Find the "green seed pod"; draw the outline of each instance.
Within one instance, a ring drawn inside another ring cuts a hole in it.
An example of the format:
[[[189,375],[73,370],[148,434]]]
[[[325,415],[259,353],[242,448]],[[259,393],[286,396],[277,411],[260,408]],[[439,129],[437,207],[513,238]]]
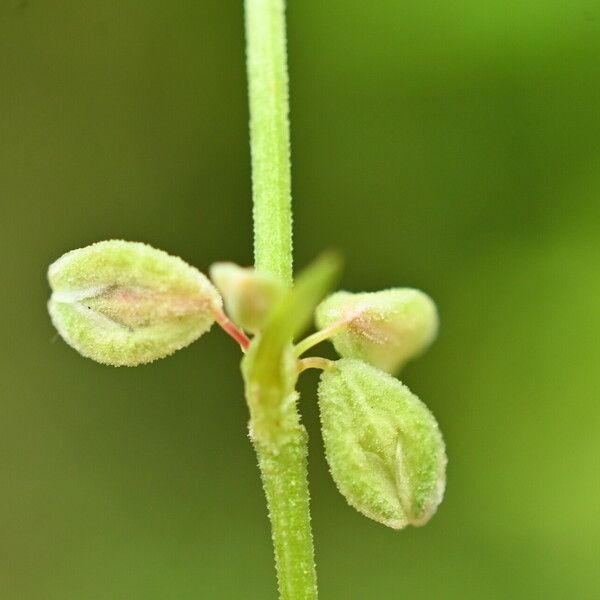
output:
[[[319,328],[325,328],[344,321],[348,324],[332,337],[333,344],[340,355],[345,358],[359,358],[390,373],[396,373],[405,362],[423,352],[431,343],[437,334],[438,324],[438,317],[435,305],[429,296],[418,290],[407,288],[396,288],[377,292],[353,294],[348,292],[337,292],[328,297],[316,309],[316,323]]]
[[[284,292],[283,285],[273,276],[268,273],[258,272],[251,268],[243,268],[233,263],[221,262],[212,265],[210,269],[210,277],[223,296],[226,311],[231,319],[239,326],[245,330],[254,333],[260,332],[264,327],[266,320],[275,304],[280,300]]]
[[[367,517],[395,529],[400,529],[409,524],[422,526],[432,517],[442,499],[445,485],[446,457],[444,443],[436,420],[424,404],[405,386],[392,376],[359,360],[342,358],[322,373],[319,388],[319,403],[326,456],[335,483],[349,504]]]
[[[53,323],[65,341],[84,356],[105,364],[117,366],[132,366],[153,361],[186,346],[209,330],[214,321],[213,310],[221,306],[221,297],[204,275],[180,259],[142,243],[112,240],[98,243],[66,253],[49,267],[48,278],[53,291],[48,306]]]

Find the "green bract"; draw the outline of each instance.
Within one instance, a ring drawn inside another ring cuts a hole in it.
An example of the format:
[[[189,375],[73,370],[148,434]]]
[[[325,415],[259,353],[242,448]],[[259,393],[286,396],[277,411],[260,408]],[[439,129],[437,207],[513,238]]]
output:
[[[340,355],[346,358],[359,358],[390,373],[397,372],[405,362],[424,351],[435,338],[438,327],[438,318],[435,305],[429,296],[418,290],[407,288],[396,288],[377,292],[356,294],[344,291],[335,293],[327,298],[316,308],[316,323],[319,328],[324,328],[340,322],[347,322],[346,326],[332,337],[333,344]]]
[[[65,341],[83,355],[99,362],[116,366],[132,366],[149,362],[168,355],[192,342],[208,330],[214,321],[213,311],[220,309],[221,301],[219,294],[204,275],[180,259],[142,243],[113,240],[98,243],[66,253],[49,267],[48,276],[53,293],[48,305],[53,323]]]
[[[433,514],[444,496],[446,459],[444,444],[436,420],[424,404],[405,386],[392,376],[359,360],[341,358],[322,374],[319,386],[319,402],[326,455],[334,481],[350,505],[368,517],[395,529],[400,529],[409,524],[424,525]]]
[[[235,323],[247,331],[256,333],[263,329],[267,318],[274,305],[282,296],[284,292],[284,287],[272,274],[259,272],[251,268],[243,268],[233,263],[225,262],[220,262],[212,265],[210,269],[210,277],[221,293],[223,297],[228,315]]]
[[[256,442],[271,446],[274,439],[287,437],[284,431],[289,414],[296,414],[295,407],[296,392],[294,390],[299,371],[291,342],[309,323],[315,307],[328,291],[337,277],[341,266],[341,260],[334,254],[324,254],[303,270],[297,278],[292,289],[286,291],[274,308],[261,335],[255,337],[242,363],[242,370],[246,385],[246,397],[253,417],[252,436]]]

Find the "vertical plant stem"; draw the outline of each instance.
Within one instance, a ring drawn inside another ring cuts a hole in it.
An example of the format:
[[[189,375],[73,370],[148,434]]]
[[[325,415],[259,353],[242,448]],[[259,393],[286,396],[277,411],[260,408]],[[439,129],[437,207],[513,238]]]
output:
[[[254,239],[255,265],[257,269],[273,273],[289,286],[292,281],[292,225],[289,126],[288,115],[289,111],[284,0],[246,0],[247,67],[249,91],[253,197]]]
[[[274,274],[288,287],[292,282],[292,223],[288,108],[288,89],[284,0],[246,0],[245,4],[252,168],[255,265],[257,269]],[[318,598],[309,505],[307,474],[307,436],[299,418],[295,402],[281,389],[276,392],[274,402],[264,402],[273,391],[267,376],[264,381],[257,381],[254,392],[247,391],[247,396],[257,398],[251,404],[251,431],[257,433],[261,423],[276,423],[280,431],[269,443],[254,434],[253,437],[270,516],[280,597],[284,600],[313,600]],[[276,372],[283,366],[274,362],[272,371]]]
[[[257,452],[263,485],[267,499],[274,547],[279,592],[281,600],[315,600],[317,596],[317,584],[314,560],[312,534],[310,524],[309,499],[307,476],[307,438],[305,430],[299,421],[295,405],[288,410],[295,412],[285,419],[290,421],[286,426],[287,439],[276,447],[255,440],[255,447]]]

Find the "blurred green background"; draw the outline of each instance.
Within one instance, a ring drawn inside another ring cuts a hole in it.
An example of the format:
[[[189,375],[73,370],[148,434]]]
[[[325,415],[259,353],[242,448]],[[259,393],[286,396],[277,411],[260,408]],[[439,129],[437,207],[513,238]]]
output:
[[[313,373],[303,383],[302,411],[311,437],[310,482],[322,599],[591,599],[600,597],[600,247],[600,3],[596,0],[331,1],[291,0],[289,18],[296,262],[301,267],[326,246],[339,248],[348,259],[342,287],[358,291],[397,285],[420,286],[439,302],[442,333],[430,353],[407,368],[401,378],[433,409],[445,433],[450,459],[446,500],[428,527],[394,533],[349,509],[329,478],[321,447]],[[236,347],[217,331],[172,358],[138,369],[111,369],[81,358],[56,337],[45,310],[47,265],[65,251],[111,237],[146,241],[205,269],[218,258],[251,263],[250,185],[241,2],[217,0],[1,0],[0,5],[0,181],[2,266],[0,448],[0,598],[10,600],[270,599],[276,596],[266,512],[246,425]]]

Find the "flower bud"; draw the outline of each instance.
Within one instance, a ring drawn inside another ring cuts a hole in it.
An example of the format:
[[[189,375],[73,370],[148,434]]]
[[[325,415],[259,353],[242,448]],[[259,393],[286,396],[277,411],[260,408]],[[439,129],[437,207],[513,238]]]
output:
[[[390,373],[397,372],[405,362],[423,352],[430,344],[436,336],[438,327],[438,317],[435,305],[429,296],[418,290],[407,288],[396,288],[377,292],[352,294],[348,292],[337,292],[327,298],[316,308],[316,323],[320,329],[345,320],[348,325],[332,337],[333,344],[340,355],[346,358],[359,358]]]
[[[359,360],[342,358],[322,373],[319,388],[319,405],[326,456],[335,483],[349,504],[367,517],[395,529],[400,529],[409,524],[422,526],[432,517],[442,499],[445,485],[446,457],[444,443],[436,420],[424,404],[405,386],[392,376]]]
[[[258,272],[251,268],[244,268],[232,263],[220,262],[212,265],[210,269],[210,277],[223,296],[227,314],[237,325],[249,332],[256,333],[263,329],[267,318],[273,306],[283,295],[284,289],[281,283],[273,276],[268,273]]]
[[[142,243],[113,240],[98,243],[66,253],[49,267],[48,278],[53,291],[48,306],[53,323],[65,341],[84,356],[105,364],[117,366],[134,366],[166,356],[194,341],[209,329],[214,321],[213,309],[221,305],[220,295],[204,275],[180,259]]]

